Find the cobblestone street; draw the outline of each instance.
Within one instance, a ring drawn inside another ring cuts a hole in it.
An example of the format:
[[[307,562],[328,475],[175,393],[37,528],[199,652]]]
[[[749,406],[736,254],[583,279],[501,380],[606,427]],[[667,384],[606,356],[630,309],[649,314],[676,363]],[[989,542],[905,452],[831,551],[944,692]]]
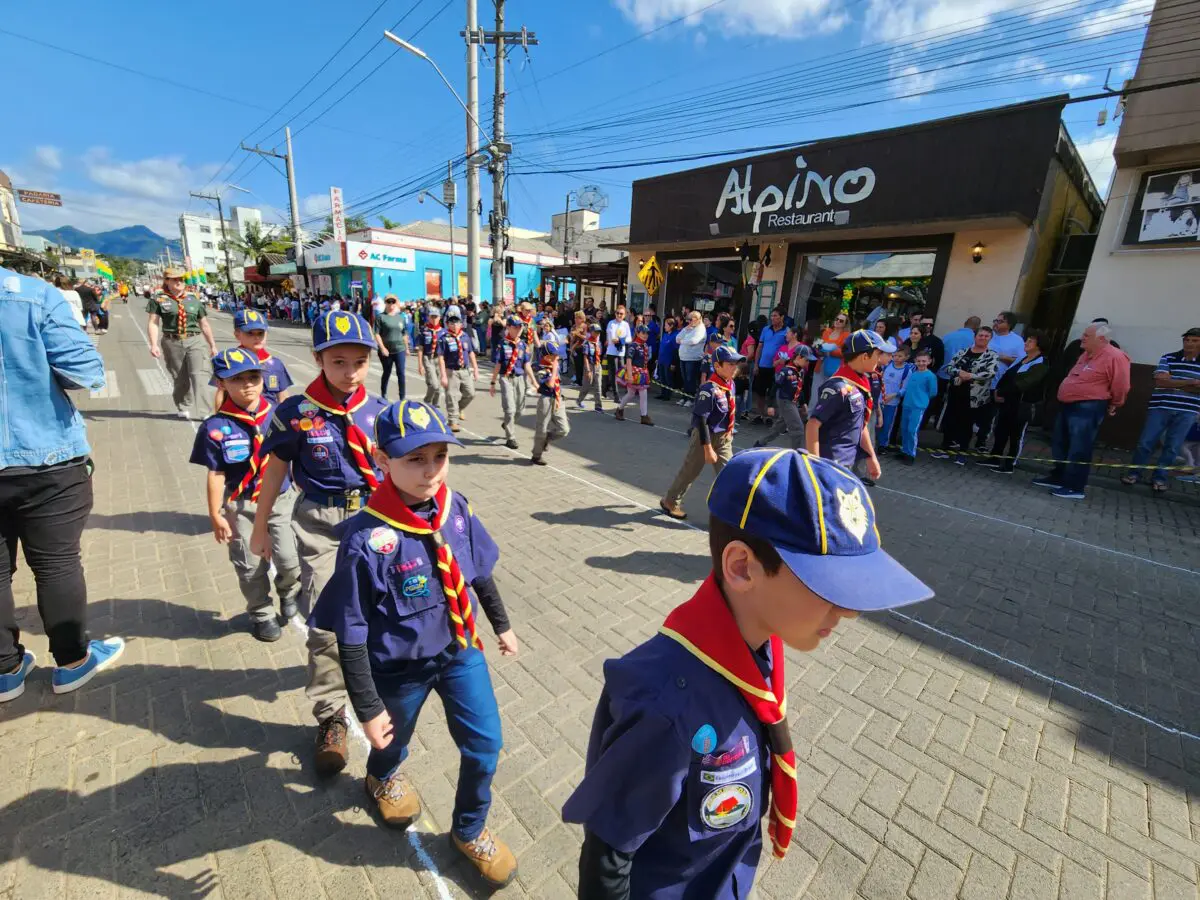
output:
[[[912,469],[890,464],[873,494],[886,549],[937,590],[928,604],[850,622],[812,655],[788,654],[790,723],[799,758],[801,819],[787,860],[762,864],[756,894],[763,898],[1196,899],[1200,825],[1200,506],[1157,500],[1147,491],[1093,487],[1084,502],[1059,501],[1015,477],[923,458]],[[354,735],[351,767],[327,783],[312,772],[303,626],[296,621],[277,644],[251,639],[234,571],[207,526],[202,470],[187,463],[195,427],[174,418],[164,376],[145,350],[144,317],[135,303],[116,306],[111,331],[98,339],[109,376],[108,389],[80,400],[94,453],[96,504],[84,541],[92,636],[123,635],[129,643],[122,661],[79,693],[55,697],[28,570],[23,563],[15,585],[29,644],[41,661],[25,696],[0,710],[0,898],[124,897],[443,898],[485,895],[446,837],[459,760],[437,701],[426,705],[406,769],[426,804],[421,826],[404,835],[382,828],[364,805],[365,738]],[[560,807],[580,777],[604,660],[643,642],[707,572],[706,473],[687,496],[688,525],[655,514],[657,502],[683,456],[687,410],[653,403],[654,429],[572,410],[570,436],[550,452],[548,469],[527,465],[534,417],[526,415],[516,453],[498,443],[500,409],[483,382],[452,463],[450,485],[467,496],[502,548],[498,580],[522,647],[518,658],[502,659],[483,629],[503,716],[504,742],[490,824],[520,857],[520,878],[496,897],[573,897],[581,831],[560,821]],[[302,386],[315,375],[304,329],[272,329],[269,344]],[[219,346],[230,343],[230,317],[213,315]],[[748,446],[759,430],[743,428],[736,446]],[[410,363],[409,394],[422,388]]]

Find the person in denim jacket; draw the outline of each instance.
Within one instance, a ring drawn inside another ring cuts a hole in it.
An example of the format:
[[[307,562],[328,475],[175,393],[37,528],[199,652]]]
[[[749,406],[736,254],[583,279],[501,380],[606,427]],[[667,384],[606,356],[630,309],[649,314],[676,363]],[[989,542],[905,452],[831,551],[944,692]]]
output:
[[[37,658],[21,644],[12,586],[19,541],[36,579],[38,608],[56,665],[51,681],[55,693],[67,693],[83,686],[121,654],[124,645],[120,638],[89,642],[86,627],[86,588],[80,555],[81,534],[92,507],[91,466],[84,422],[65,391],[98,389],[104,386],[104,362],[81,328],[61,291],[42,281],[0,267],[0,523],[5,546],[0,555],[0,703],[20,697]]]

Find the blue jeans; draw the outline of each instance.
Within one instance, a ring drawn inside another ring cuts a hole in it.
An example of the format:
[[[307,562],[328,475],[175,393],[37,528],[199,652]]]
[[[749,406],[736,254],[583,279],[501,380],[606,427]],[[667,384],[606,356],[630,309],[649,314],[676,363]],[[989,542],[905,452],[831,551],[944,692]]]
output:
[[[894,425],[900,411],[900,403],[894,405],[884,405],[882,412],[882,423],[876,434],[876,444],[877,448],[889,445],[891,442]]]
[[[1051,479],[1067,489],[1082,492],[1087,484],[1096,437],[1107,412],[1109,400],[1085,400],[1061,404],[1055,422],[1052,443],[1052,454],[1055,460],[1062,460],[1066,463],[1055,463]]]
[[[681,360],[678,363],[682,372],[683,380],[683,384],[682,389],[689,399],[694,398],[698,390],[699,385],[700,367],[700,360],[687,361]]]
[[[1152,408],[1147,411],[1147,415],[1143,429],[1132,459],[1134,466],[1148,463],[1160,438],[1162,439],[1162,451],[1152,478],[1155,483],[1167,484],[1168,476],[1164,468],[1174,464],[1183,442],[1196,418],[1197,413],[1157,408]]]
[[[449,730],[461,756],[452,827],[454,834],[465,842],[473,841],[483,830],[492,799],[491,788],[502,743],[500,716],[485,657],[481,651],[471,648],[455,652],[447,649],[434,658],[405,662],[390,672],[374,672],[376,688],[393,721],[393,741],[383,750],[371,749],[367,764],[367,772],[382,781],[392,776],[408,756],[408,749],[421,709],[431,690],[436,690],[443,702]]]
[[[904,404],[902,408],[900,428],[901,434],[901,448],[904,455],[915,458],[917,454],[917,448],[918,434],[926,409]]]
[[[657,399],[667,400],[673,399],[669,389],[676,386],[670,370],[671,361],[659,359],[655,378],[660,384],[660,392]]]

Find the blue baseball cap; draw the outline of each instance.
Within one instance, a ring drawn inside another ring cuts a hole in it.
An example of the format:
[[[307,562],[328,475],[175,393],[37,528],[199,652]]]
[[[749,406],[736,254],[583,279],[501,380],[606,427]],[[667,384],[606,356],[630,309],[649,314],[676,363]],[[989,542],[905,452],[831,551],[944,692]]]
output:
[[[882,549],[873,504],[865,486],[853,473],[831,461],[798,450],[762,448],[737,452],[716,478],[708,499],[710,514],[771,544],[795,576],[820,597],[841,608],[866,612],[899,607],[929,599],[934,592]]]
[[[332,346],[343,344],[356,344],[374,348],[376,344],[372,328],[361,315],[345,311],[330,311],[321,314],[313,325],[313,350],[320,351]]]
[[[525,323],[517,315],[510,315],[506,321],[506,327],[522,327]]]
[[[888,353],[895,353],[897,347],[893,342],[886,340],[874,330],[860,329],[849,335],[843,343],[843,353],[863,353],[878,350]]]
[[[260,371],[262,367],[257,355],[253,352],[240,348],[234,348],[221,351],[212,358],[213,372],[215,378],[224,379],[233,377],[248,371]]]
[[[234,317],[233,322],[235,330],[246,331],[265,331],[269,328],[267,318],[263,313],[250,309],[242,309],[237,312]]]
[[[434,443],[451,443],[461,446],[461,442],[450,430],[441,412],[434,407],[419,401],[401,400],[388,406],[374,421],[375,444],[388,456],[394,458],[402,457],[419,448]]]
[[[716,348],[713,354],[713,364],[720,363],[739,362],[744,360],[745,356],[739,353],[733,348],[726,344],[722,344]]]

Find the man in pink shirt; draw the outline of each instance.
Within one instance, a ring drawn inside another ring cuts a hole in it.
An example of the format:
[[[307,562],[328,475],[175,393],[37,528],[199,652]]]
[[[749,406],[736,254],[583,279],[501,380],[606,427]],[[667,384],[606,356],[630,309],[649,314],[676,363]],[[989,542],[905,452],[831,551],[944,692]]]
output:
[[[1113,415],[1125,402],[1130,386],[1130,359],[1125,353],[1111,344],[1108,324],[1093,323],[1084,332],[1080,340],[1083,353],[1059,387],[1057,397],[1060,405],[1055,422],[1052,444],[1052,456],[1057,461],[1050,476],[1033,481],[1034,485],[1051,488],[1053,496],[1064,499],[1084,499],[1096,435],[1106,415]]]

